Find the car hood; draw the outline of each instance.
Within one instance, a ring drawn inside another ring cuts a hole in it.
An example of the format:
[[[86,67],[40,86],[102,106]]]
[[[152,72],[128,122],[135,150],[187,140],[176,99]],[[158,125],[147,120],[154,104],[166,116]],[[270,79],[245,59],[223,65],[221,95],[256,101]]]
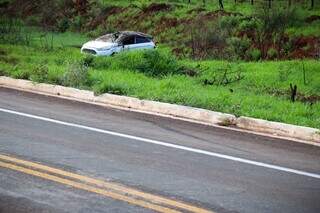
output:
[[[100,49],[101,48],[109,48],[114,47],[118,45],[117,43],[108,42],[93,40],[94,41],[90,41],[84,44],[83,44],[82,48]]]

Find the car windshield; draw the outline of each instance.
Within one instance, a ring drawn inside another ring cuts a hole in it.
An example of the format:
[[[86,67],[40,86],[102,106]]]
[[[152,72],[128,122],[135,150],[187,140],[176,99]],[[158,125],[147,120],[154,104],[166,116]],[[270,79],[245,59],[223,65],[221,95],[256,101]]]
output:
[[[114,34],[108,34],[104,35],[95,39],[96,41],[111,42],[115,42],[115,41],[117,38],[118,37]]]

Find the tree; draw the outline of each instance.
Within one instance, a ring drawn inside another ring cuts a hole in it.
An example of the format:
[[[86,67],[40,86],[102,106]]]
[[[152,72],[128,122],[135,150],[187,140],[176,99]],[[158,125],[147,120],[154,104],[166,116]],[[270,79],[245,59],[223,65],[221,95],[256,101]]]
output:
[[[311,9],[315,8],[314,7],[314,0],[311,0]]]
[[[254,3],[254,0],[251,0],[251,5],[255,4]]]

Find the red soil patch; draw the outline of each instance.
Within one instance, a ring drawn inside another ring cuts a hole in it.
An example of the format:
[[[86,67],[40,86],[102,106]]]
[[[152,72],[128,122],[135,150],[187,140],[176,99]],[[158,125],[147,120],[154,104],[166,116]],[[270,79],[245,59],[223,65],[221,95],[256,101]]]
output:
[[[290,53],[289,58],[295,59],[304,58],[315,58],[318,56],[319,52],[320,42],[320,38],[310,36],[308,37],[299,37],[294,40],[292,45],[295,47],[295,50]]]
[[[142,10],[145,13],[153,13],[163,11],[169,11],[173,9],[171,5],[163,3],[153,3],[151,4],[147,7]]]
[[[111,6],[111,7],[106,8],[95,18],[89,23],[89,28],[92,29],[96,28],[98,25],[102,24],[106,21],[107,17],[117,13],[123,12],[126,9],[119,7],[115,6]]]
[[[205,9],[200,7],[201,8],[194,8],[190,10],[187,12],[188,14],[197,13],[198,14],[202,12],[207,11]]]
[[[310,23],[314,21],[320,20],[320,16],[318,15],[314,15],[310,16],[304,20],[308,23]]]
[[[155,28],[154,33],[156,35],[169,28],[173,28],[179,25],[179,20],[176,18],[172,18],[162,17],[158,23],[157,22],[157,27]]]
[[[200,16],[203,20],[214,20],[219,17],[224,16],[238,15],[242,15],[239,13],[237,13],[227,12],[223,10],[216,10],[218,11],[210,12],[209,12],[205,14]]]

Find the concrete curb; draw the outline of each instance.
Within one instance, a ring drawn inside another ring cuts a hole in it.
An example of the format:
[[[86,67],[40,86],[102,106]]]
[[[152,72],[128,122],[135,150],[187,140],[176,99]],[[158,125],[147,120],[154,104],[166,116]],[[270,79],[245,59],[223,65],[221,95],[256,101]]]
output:
[[[284,123],[268,121],[260,119],[253,118],[241,116],[241,117],[237,118],[236,122],[236,126],[240,128],[252,130],[259,132],[263,132],[269,134],[293,138],[320,143],[320,130],[318,129],[313,128],[294,125]]]
[[[316,145],[320,145],[320,130],[312,128],[293,125],[282,123],[268,121],[259,119],[244,117],[242,116],[236,119],[236,116],[229,114],[191,107],[146,100],[142,100],[135,98],[109,94],[105,94],[95,97],[93,92],[55,85],[40,83],[36,83],[26,80],[16,79],[0,76],[0,86],[13,88],[48,95],[58,96],[64,98],[70,98],[74,100],[101,105],[119,107],[142,112],[185,119],[189,121],[199,122],[204,124],[226,126],[231,125],[246,130],[252,131],[259,134],[270,134],[273,136],[278,136],[291,139],[296,139],[300,142]]]

